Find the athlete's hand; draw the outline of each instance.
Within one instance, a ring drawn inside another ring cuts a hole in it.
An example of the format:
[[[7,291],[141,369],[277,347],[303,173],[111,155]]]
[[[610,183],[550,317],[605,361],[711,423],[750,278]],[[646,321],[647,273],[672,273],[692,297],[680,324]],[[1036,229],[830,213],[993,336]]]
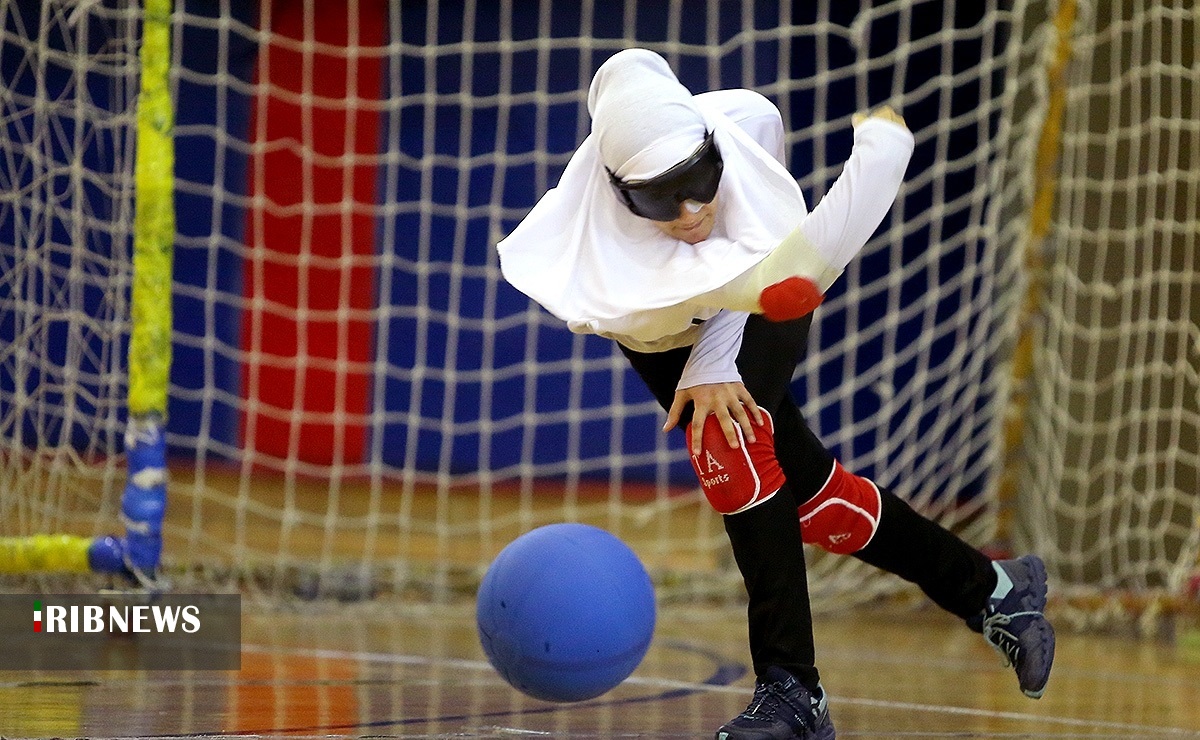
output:
[[[893,109],[890,106],[884,105],[866,113],[860,112],[852,115],[852,125],[856,127],[870,118],[877,118],[906,126],[905,120]]]
[[[668,431],[676,426],[687,403],[692,401],[694,408],[691,422],[692,454],[699,454],[703,435],[704,422],[709,414],[716,414],[730,448],[739,447],[735,426],[740,426],[745,437],[750,442],[755,442],[754,425],[762,425],[763,421],[761,411],[744,385],[738,382],[699,385],[677,391],[667,417],[663,430]]]

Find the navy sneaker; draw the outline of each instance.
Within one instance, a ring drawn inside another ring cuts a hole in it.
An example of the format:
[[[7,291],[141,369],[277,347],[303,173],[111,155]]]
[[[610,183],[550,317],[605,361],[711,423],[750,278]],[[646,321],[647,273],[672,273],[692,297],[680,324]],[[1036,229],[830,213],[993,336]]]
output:
[[[753,698],[745,711],[721,727],[716,733],[715,740],[835,740],[835,731],[828,709],[825,691],[819,686],[815,693],[810,691],[788,672],[778,667],[770,667],[757,679]]]
[[[1047,577],[1043,561],[1035,555],[1028,555],[1018,559],[997,561],[995,565],[1002,573],[1001,582],[1006,576],[1012,586],[1002,598],[991,599],[983,612],[967,620],[969,626],[977,632],[981,632],[989,644],[1015,669],[1022,692],[1032,698],[1040,698],[1043,694],[1051,671],[1055,648],[1055,636],[1053,628],[1043,614],[1047,599]]]

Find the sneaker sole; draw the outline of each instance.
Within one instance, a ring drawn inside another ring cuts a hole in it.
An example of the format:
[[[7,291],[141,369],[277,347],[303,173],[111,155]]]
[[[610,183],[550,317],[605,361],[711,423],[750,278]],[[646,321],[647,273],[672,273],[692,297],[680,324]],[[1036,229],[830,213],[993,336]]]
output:
[[[1022,689],[1023,693],[1027,696],[1034,699],[1040,699],[1044,693],[1053,664],[1056,644],[1055,635],[1052,627],[1048,621],[1043,620],[1039,630],[1043,654],[1046,656],[1046,663],[1047,667],[1046,676],[1046,681],[1039,687],[1035,690],[1030,690]]]
[[[836,732],[834,726],[830,725],[820,730],[815,736],[809,736],[816,740],[836,740]],[[715,740],[726,740],[733,735],[720,730],[715,734]],[[793,738],[799,738],[799,736],[794,735]]]
[[[1047,656],[1047,673],[1046,680],[1038,689],[1021,690],[1028,698],[1039,699],[1044,695],[1046,686],[1053,663],[1056,645],[1055,634],[1053,628],[1048,621],[1043,618],[1039,631],[1043,653]],[[1039,588],[1034,592],[1035,599],[1032,609],[1043,613],[1047,602],[1047,576],[1044,563],[1038,556],[1029,556],[1022,560],[1030,570],[1033,582],[1039,584]]]
[[[1020,559],[1029,569],[1033,578],[1033,582],[1039,584],[1038,588],[1034,593],[1036,598],[1035,602],[1032,606],[1032,610],[1044,612],[1047,601],[1048,588],[1047,583],[1047,574],[1044,563],[1038,556],[1028,556]]]

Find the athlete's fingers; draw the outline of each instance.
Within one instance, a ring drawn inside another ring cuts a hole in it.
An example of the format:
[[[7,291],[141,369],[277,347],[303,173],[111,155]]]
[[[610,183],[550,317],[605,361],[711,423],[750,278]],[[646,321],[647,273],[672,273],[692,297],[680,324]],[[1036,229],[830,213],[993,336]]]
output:
[[[707,411],[702,413],[698,408],[694,410],[690,425],[691,437],[691,455],[699,455],[703,448],[703,433],[704,421],[708,415]]]
[[[757,441],[756,426],[763,426],[764,416],[741,381],[698,385],[677,391],[670,408],[664,431],[671,429],[679,423],[688,401],[693,403],[692,418],[687,430],[692,438],[691,453],[698,454],[702,448],[697,439],[702,437],[706,418],[714,413],[730,448],[736,449],[742,446],[742,438],[751,443]],[[740,436],[737,427],[741,428]]]
[[[756,425],[760,426],[764,423],[762,413],[760,409],[750,393],[744,385],[739,387],[738,398],[750,411]]]
[[[729,447],[735,449],[739,447],[739,441],[737,433],[737,428],[738,424],[735,422],[728,406],[719,407],[716,413],[717,417]]]
[[[738,402],[732,406],[734,416],[739,427],[740,426],[748,442],[752,443],[756,441],[754,430],[754,426],[751,422],[750,416],[747,412],[747,408],[744,403]]]
[[[852,126],[857,127],[869,118],[877,118],[896,123],[902,125],[906,125],[904,118],[890,106],[883,105],[875,109],[865,112],[859,112],[852,114]]]
[[[736,449],[739,445],[739,439],[735,427],[741,424],[740,419],[735,419],[735,414],[739,413],[744,416],[745,412],[737,398],[736,386],[732,384],[716,384],[706,387],[711,392],[693,398],[696,404],[695,414],[706,416],[711,413],[716,415],[722,431],[730,447]],[[702,431],[704,422],[702,417],[699,430],[694,428],[693,432]]]
[[[871,113],[870,116],[878,118],[903,125],[906,125],[903,117],[888,105],[883,105]]]
[[[668,432],[677,425],[688,400],[686,396],[680,393],[676,393],[671,406],[668,411],[667,418],[663,427],[663,432]]]

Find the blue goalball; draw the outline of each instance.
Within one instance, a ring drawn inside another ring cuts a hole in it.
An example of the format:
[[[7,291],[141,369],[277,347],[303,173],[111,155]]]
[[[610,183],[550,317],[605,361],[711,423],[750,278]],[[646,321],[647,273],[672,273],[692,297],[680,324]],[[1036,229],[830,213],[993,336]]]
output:
[[[621,540],[605,530],[584,524],[564,523],[540,527],[515,539],[500,552],[486,573],[477,596],[477,627],[486,658],[510,685],[533,698],[557,702],[575,702],[594,698],[612,689],[631,674],[646,654],[655,627],[656,609],[652,582],[636,554]]]

